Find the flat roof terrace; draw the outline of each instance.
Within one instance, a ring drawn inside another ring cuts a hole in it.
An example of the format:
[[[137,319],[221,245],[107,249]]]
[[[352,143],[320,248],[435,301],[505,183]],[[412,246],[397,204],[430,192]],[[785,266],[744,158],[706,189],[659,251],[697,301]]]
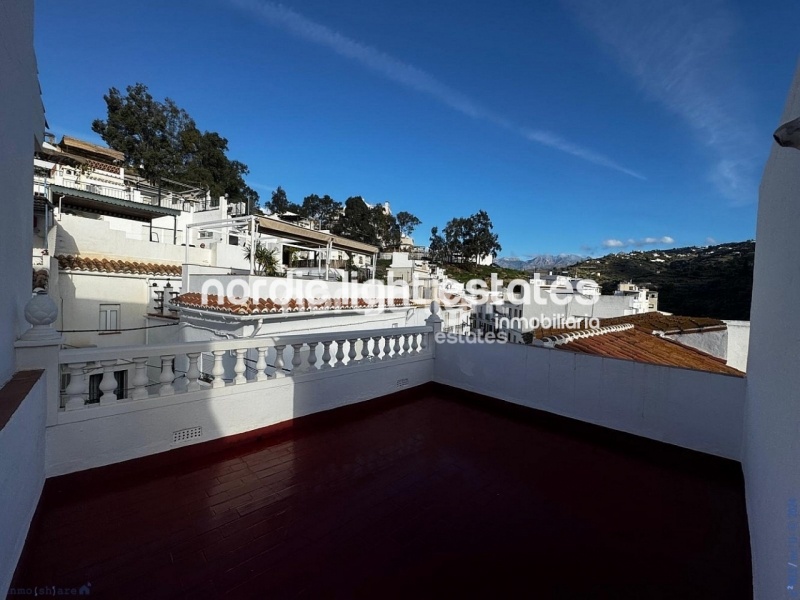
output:
[[[47,480],[11,590],[34,586],[79,587],[90,583],[92,598],[476,597],[689,599],[752,598],[750,553],[741,468],[737,463],[505,403],[431,383],[388,397],[306,417],[262,431]]]

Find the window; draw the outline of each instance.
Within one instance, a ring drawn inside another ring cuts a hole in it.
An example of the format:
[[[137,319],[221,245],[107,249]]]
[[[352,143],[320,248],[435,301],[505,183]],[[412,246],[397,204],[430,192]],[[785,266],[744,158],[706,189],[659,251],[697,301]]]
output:
[[[100,304],[99,321],[99,331],[119,331],[120,327],[120,304]]]

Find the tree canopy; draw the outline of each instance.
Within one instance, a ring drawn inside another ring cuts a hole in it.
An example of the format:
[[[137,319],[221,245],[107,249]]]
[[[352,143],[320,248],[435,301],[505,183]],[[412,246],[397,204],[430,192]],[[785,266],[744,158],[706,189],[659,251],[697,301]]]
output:
[[[297,212],[298,208],[296,204],[290,202],[284,189],[280,185],[271,193],[271,199],[265,203],[265,208],[271,213],[279,215],[289,212]]]
[[[489,214],[481,210],[471,216],[455,218],[449,221],[440,235],[437,227],[432,228],[429,246],[429,255],[432,260],[439,262],[454,262],[477,261],[482,257],[498,253],[503,249],[499,243],[497,234],[493,233],[493,227]]]
[[[124,153],[126,167],[137,169],[140,175],[152,182],[161,184],[162,180],[168,179],[209,190],[213,197],[227,194],[230,199],[247,202],[251,209],[257,209],[259,195],[245,183],[244,177],[250,171],[244,163],[228,158],[228,140],[217,133],[209,131],[201,132],[190,115],[169,98],[162,101],[155,100],[143,83],[127,86],[125,96],[113,86],[104,97],[107,108],[107,120],[95,119],[91,127],[110,147]]]
[[[402,235],[410,237],[416,227],[420,225],[421,221],[414,215],[406,211],[402,211],[397,214],[397,222]]]
[[[320,196],[316,194],[311,194],[305,197],[301,205],[290,201],[284,189],[280,186],[272,193],[271,200],[264,205],[270,212],[279,216],[288,212],[294,213],[314,221],[320,229],[330,229],[334,234],[379,247],[384,250],[391,250],[399,248],[402,234],[408,235],[421,221],[411,213],[402,210],[396,217],[390,213],[380,204],[370,207],[361,196],[351,196],[342,204],[328,195]]]

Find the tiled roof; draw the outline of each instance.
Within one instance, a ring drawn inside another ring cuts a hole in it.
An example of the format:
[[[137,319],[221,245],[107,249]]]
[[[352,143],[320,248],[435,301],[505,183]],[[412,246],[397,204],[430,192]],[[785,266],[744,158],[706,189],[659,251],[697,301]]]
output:
[[[248,299],[243,302],[237,298],[222,297],[221,305],[216,295],[211,294],[207,295],[207,303],[203,305],[201,293],[189,292],[176,297],[172,302],[176,306],[240,315],[274,314],[289,312],[302,312],[365,309],[383,307],[405,307],[410,305],[405,299],[366,299],[362,298],[354,299],[347,298],[317,299],[257,299]]]
[[[124,153],[118,151],[69,136],[64,135],[60,144],[64,148],[71,150],[78,150],[91,153],[98,154],[108,157],[114,160],[122,161],[125,157]]]
[[[174,265],[118,260],[114,260],[67,255],[57,255],[60,270],[99,272],[130,274],[137,274],[181,277],[182,273],[182,266]]]
[[[601,319],[601,326],[628,323],[633,324],[636,328],[646,332],[661,331],[667,333],[675,333],[691,331],[714,329],[723,329],[727,327],[724,322],[718,319],[702,317],[690,317],[671,315],[666,315],[656,311],[611,318]]]
[[[575,352],[673,367],[678,367],[744,377],[742,372],[727,366],[723,360],[677,342],[670,339],[647,333],[640,328],[631,324],[620,324],[601,327],[601,329],[570,333],[543,339],[544,345],[552,345],[556,348]]]

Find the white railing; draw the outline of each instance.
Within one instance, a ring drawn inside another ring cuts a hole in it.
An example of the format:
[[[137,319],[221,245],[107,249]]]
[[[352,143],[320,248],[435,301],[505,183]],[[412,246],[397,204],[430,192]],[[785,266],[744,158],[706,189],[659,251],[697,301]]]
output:
[[[432,353],[432,325],[415,327],[333,332],[326,333],[171,344],[61,350],[59,354],[62,375],[61,410],[75,410],[98,404],[103,405],[190,393],[202,390],[244,385],[285,377],[296,377],[336,369],[349,369],[407,359]]]
[[[132,195],[130,189],[123,187],[114,187],[106,185],[89,182],[81,182],[65,179],[56,179],[51,183],[73,189],[80,190],[100,195],[128,201],[132,200]]]

